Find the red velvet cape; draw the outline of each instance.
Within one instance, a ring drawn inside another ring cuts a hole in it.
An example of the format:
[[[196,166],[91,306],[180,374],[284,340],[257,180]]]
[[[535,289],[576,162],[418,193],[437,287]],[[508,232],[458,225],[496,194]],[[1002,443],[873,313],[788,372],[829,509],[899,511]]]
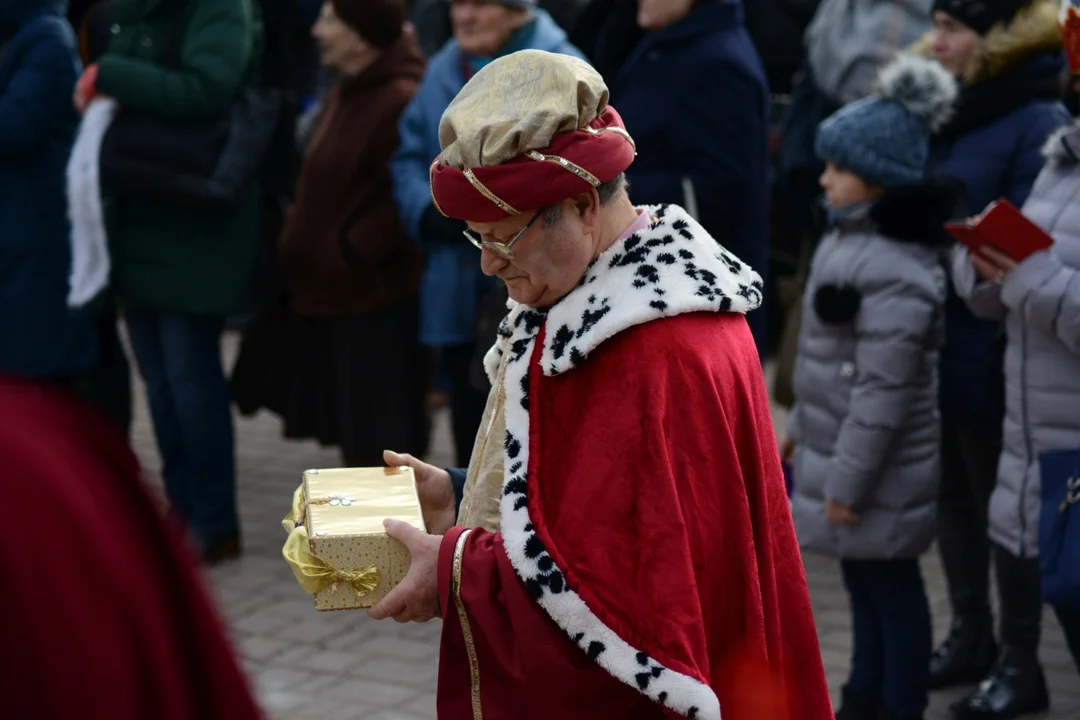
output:
[[[727,720],[832,720],[832,713],[801,560],[791,520],[760,363],[742,315],[698,311],[669,318],[663,312],[694,308],[702,296],[699,279],[681,289],[687,264],[643,287],[609,280],[603,255],[583,295],[544,313],[510,311],[506,348],[525,366],[519,393],[511,369],[507,375],[507,468],[501,533],[455,528],[443,539],[438,580],[444,621],[439,681],[439,717],[451,720],[473,718],[474,684],[484,719],[721,717]],[[667,243],[673,230],[691,240],[700,234],[683,213],[661,208],[662,222],[629,248],[616,248],[613,257],[626,258],[639,248],[655,248],[628,263],[631,277],[640,277],[665,247],[700,274],[706,261],[700,244]],[[712,265],[713,303],[730,309],[748,286]],[[632,299],[659,286],[668,305],[653,318]],[[532,327],[535,344],[520,343]],[[521,424],[527,425],[528,443],[522,443]]]
[[[44,720],[86,718],[132,720],[252,720],[261,716],[187,551],[141,483],[139,466],[121,434],[107,420],[56,388],[0,377],[0,461],[4,469],[4,522],[0,524],[0,564],[5,576],[0,598],[0,644],[10,657],[0,678],[5,717]]]

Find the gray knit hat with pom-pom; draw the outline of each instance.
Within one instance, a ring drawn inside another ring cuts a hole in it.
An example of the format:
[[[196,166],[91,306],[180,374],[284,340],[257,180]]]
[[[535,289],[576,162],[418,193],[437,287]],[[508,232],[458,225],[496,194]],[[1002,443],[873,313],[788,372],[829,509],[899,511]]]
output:
[[[937,61],[909,55],[903,55],[880,71],[873,95],[844,107],[819,125],[814,150],[820,158],[857,175],[872,185],[889,188],[917,183],[924,178],[932,133],[940,129],[951,117],[958,90],[957,82]]]

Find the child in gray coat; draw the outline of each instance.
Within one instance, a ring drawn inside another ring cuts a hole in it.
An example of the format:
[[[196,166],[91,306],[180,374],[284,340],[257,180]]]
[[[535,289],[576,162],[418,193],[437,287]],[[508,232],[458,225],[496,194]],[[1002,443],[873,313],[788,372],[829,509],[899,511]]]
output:
[[[942,226],[952,212],[956,197],[950,186],[923,181],[931,130],[947,118],[956,94],[955,81],[935,62],[904,56],[881,72],[876,95],[843,108],[819,126],[815,149],[827,166],[822,178],[833,226],[817,249],[807,286],[794,383],[796,401],[781,452],[794,459],[796,488],[792,509],[801,546],[839,557],[853,612],[854,653],[839,720],[922,719],[929,690],[928,661],[932,642],[929,608],[917,559],[933,541],[939,468],[936,368],[942,337],[946,282],[943,264],[948,241]]]

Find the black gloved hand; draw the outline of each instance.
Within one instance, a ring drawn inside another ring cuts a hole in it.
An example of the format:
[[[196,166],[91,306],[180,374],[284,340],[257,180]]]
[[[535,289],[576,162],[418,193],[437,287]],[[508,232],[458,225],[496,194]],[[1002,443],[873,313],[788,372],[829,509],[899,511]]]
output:
[[[432,205],[427,208],[422,216],[420,226],[421,240],[429,242],[456,243],[466,242],[466,238],[461,234],[467,227],[463,221],[446,217]]]

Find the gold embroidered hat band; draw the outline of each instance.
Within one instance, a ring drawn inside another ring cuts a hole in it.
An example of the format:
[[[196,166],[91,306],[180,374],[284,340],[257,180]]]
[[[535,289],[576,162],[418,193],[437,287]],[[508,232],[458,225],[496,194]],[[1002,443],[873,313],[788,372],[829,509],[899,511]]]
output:
[[[615,178],[629,167],[635,156],[634,144],[615,109],[607,105],[609,91],[598,73],[586,63],[574,57],[528,49],[500,58],[484,68],[467,84],[443,114],[439,130],[442,151],[430,168],[432,198],[436,208],[446,216],[473,222],[492,222],[557,203]]]

